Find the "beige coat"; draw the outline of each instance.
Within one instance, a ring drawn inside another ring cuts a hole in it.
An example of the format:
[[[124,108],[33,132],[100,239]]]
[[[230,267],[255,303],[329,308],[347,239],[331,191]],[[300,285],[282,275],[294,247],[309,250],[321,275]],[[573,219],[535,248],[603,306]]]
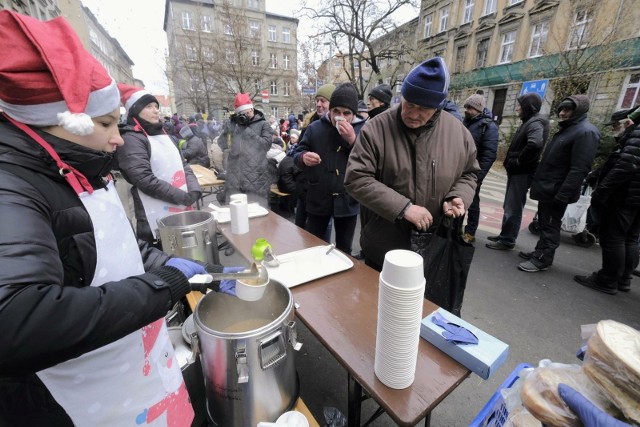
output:
[[[406,128],[401,120],[398,106],[377,116],[364,126],[352,150],[346,172],[345,187],[348,193],[361,203],[361,247],[367,258],[381,265],[386,252],[393,249],[409,249],[411,225],[406,220],[396,220],[408,202],[427,208],[437,222],[442,214],[442,204],[445,199],[460,197],[466,208],[472,203],[476,186],[476,172],[480,170],[476,158],[476,148],[472,136],[458,119],[444,111],[437,113],[419,135]]]

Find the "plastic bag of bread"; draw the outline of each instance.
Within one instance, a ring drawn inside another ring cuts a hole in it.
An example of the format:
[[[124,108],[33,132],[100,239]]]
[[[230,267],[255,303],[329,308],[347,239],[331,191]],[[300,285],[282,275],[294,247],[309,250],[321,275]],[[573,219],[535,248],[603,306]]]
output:
[[[587,350],[583,367],[586,374],[618,409],[630,420],[636,423],[640,423],[640,332],[624,324],[610,320],[603,320],[597,324],[595,333],[588,339]]]
[[[558,385],[563,382],[581,393],[595,405],[609,413],[612,409],[608,401],[594,384],[588,378],[580,365],[554,363],[546,359],[540,362],[539,367],[535,369],[524,378],[521,390],[521,398],[524,406],[531,414],[545,425],[559,427],[581,427],[582,423],[561,398],[558,393]]]
[[[510,412],[506,422],[505,421],[504,427],[542,427],[542,423],[529,412],[525,407],[521,405]]]

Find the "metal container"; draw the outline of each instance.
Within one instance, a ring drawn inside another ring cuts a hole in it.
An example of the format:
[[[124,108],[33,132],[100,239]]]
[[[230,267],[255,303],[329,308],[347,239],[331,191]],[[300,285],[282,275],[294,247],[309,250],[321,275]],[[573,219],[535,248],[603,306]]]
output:
[[[157,220],[158,224],[161,243],[164,252],[180,257],[193,259],[214,264],[220,264],[219,259],[216,232],[216,221],[212,213],[204,211],[185,211],[178,213],[169,215]]]
[[[275,421],[281,414],[294,406],[299,393],[293,353],[302,346],[297,342],[292,295],[288,288],[278,282],[271,280],[262,299],[250,303],[226,294],[211,292],[201,299],[194,312],[194,321],[199,341],[205,383],[209,421],[217,426],[252,427],[261,421]]]

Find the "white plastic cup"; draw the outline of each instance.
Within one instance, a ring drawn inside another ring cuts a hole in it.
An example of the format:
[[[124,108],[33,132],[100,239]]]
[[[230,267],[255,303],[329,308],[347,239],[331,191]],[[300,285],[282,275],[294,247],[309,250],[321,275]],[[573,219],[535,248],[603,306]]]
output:
[[[418,287],[425,279],[424,275],[423,258],[418,254],[412,251],[406,250],[393,250],[386,253],[381,273],[381,277],[387,284],[399,288],[410,289]]]
[[[290,411],[284,413],[277,419],[276,424],[288,427],[309,427],[309,423],[305,415],[300,412],[296,411]]]
[[[265,292],[267,286],[269,282],[268,277],[265,282],[260,282],[260,279],[236,279],[236,296],[240,299],[247,301],[257,301],[261,299]]]

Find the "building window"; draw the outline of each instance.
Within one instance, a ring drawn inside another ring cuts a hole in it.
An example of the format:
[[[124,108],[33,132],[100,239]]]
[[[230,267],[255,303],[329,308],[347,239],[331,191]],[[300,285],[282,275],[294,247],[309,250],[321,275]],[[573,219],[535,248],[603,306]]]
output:
[[[270,84],[270,91],[272,95],[278,95],[278,90],[277,81],[271,81]]]
[[[200,82],[198,78],[199,77],[191,77],[190,80],[191,86],[191,90],[196,91],[198,91],[200,88]]]
[[[259,66],[259,53],[257,50],[253,50],[251,54],[252,60],[252,65],[255,66]]]
[[[187,11],[183,11],[181,15],[182,15],[182,28],[186,30],[194,30],[194,24],[191,12]]]
[[[277,57],[275,53],[270,53],[270,60],[269,67],[273,69],[277,68]]]
[[[516,4],[521,3],[524,1],[522,0],[509,0],[509,6],[515,5]]]
[[[248,0],[247,3],[247,7],[251,9],[259,9],[259,0]]]
[[[354,69],[359,69],[360,67],[360,61],[358,59],[354,59],[353,61],[354,67]]]
[[[449,7],[445,7],[440,10],[440,15],[439,32],[443,32],[447,30],[448,21],[449,13]]]
[[[210,46],[205,46],[207,47],[203,47],[203,56],[205,61],[210,63],[214,61],[214,55],[212,50]]]
[[[227,35],[233,35],[233,33],[232,28],[230,24],[225,24],[223,30],[224,34]]]
[[[544,52],[544,47],[546,43],[548,35],[549,25],[548,21],[544,21],[539,23],[535,25],[532,32],[531,41],[529,52],[529,57],[535,57],[542,56]]]
[[[431,15],[426,15],[424,21],[424,38],[427,38],[431,36],[432,28],[433,14],[429,14]]]
[[[192,61],[196,61],[197,57],[196,53],[196,49],[195,46],[188,44],[186,46],[186,54],[187,60]]]
[[[276,106],[272,107],[271,108],[271,113],[277,120],[278,116],[278,107],[274,107]]]
[[[632,74],[629,78],[628,82],[624,88],[622,101],[621,102],[620,108],[630,108],[635,106],[640,101],[639,97],[640,87],[640,74]]]
[[[290,43],[291,41],[291,32],[290,28],[283,28],[282,32],[283,42],[286,43]]]
[[[254,87],[256,92],[259,92],[262,88],[262,83],[260,79],[254,79]]]
[[[475,68],[482,68],[486,66],[490,39],[486,38],[479,41],[478,43],[476,57],[476,63]]]
[[[201,27],[203,32],[211,32],[212,28],[211,23],[211,17],[208,15],[203,15],[201,18]]]
[[[291,96],[291,83],[289,82],[284,82],[283,89],[283,95],[286,96]]]
[[[277,41],[276,26],[274,25],[269,25],[268,28],[268,41],[272,41],[273,42]]]
[[[227,49],[226,52],[226,59],[227,63],[231,64],[235,64],[236,62],[235,58],[235,54],[233,50],[229,49]]]
[[[483,16],[491,14],[496,12],[497,4],[497,0],[485,0],[485,6],[483,12]]]
[[[454,73],[460,73],[464,71],[465,60],[466,54],[466,50],[467,46],[465,45],[463,46],[458,46],[457,50],[456,51],[456,57],[455,62]]]
[[[466,0],[465,3],[464,14],[462,23],[465,24],[471,22],[473,19],[473,12],[475,0]]]
[[[283,57],[283,68],[286,70],[290,69],[290,57],[288,54],[284,54]]]
[[[251,37],[255,37],[259,36],[260,32],[260,27],[259,22],[255,21],[250,21],[250,35]]]
[[[366,69],[370,68],[370,65],[368,61],[366,59],[364,62],[364,68]]]
[[[571,30],[570,37],[568,41],[568,49],[574,49],[581,48],[585,47],[588,39],[588,26],[591,21],[587,10],[577,11],[574,17],[573,24]]]
[[[499,63],[501,64],[511,62],[512,59],[516,36],[516,31],[512,31],[503,34],[502,37],[501,48],[500,59]]]

